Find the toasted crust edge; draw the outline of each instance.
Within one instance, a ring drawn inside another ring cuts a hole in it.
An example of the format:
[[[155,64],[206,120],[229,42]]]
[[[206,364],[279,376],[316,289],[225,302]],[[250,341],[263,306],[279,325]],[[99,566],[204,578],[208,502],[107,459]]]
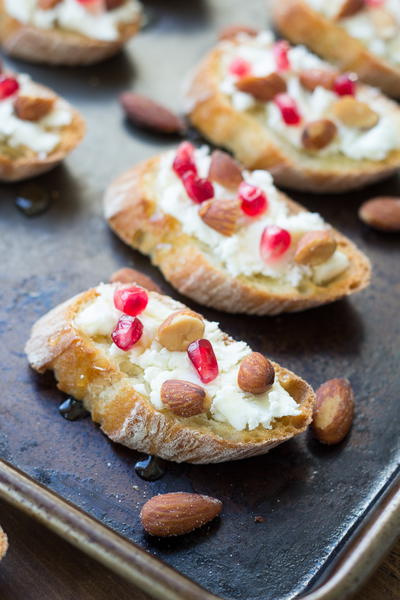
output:
[[[191,121],[199,131],[214,143],[226,147],[249,169],[269,169],[276,183],[281,186],[320,194],[325,193],[340,193],[362,187],[392,175],[400,167],[400,150],[393,150],[386,159],[381,161],[364,160],[360,161],[351,160],[345,157],[339,159],[319,160],[295,149],[273,134],[252,116],[235,110],[219,89],[219,60],[220,48],[216,47],[200,63],[187,87],[187,112]]]
[[[273,20],[283,35],[295,43],[303,43],[309,47],[316,53],[338,65],[342,70],[353,71],[357,73],[362,80],[371,85],[378,87],[387,94],[396,98],[400,98],[400,69],[381,59],[372,53],[358,40],[349,35],[346,31],[337,24],[321,15],[301,0],[273,0],[272,7]]]
[[[363,289],[369,284],[371,271],[370,263],[366,256],[360,252],[352,242],[333,229],[339,247],[344,250],[352,262],[346,277],[339,277],[333,284],[320,288],[318,292],[312,295],[272,293],[260,285],[256,286],[245,277],[233,277],[212,262],[210,257],[190,237],[183,233],[179,223],[175,219],[156,210],[151,193],[151,178],[159,158],[155,157],[129,170],[112,183],[105,194],[105,214],[111,227],[123,241],[151,257],[152,262],[159,267],[168,281],[180,292],[201,304],[232,313],[242,313],[262,315],[273,315],[285,312],[295,312],[331,302]],[[296,212],[305,209],[282,194],[282,198],[289,204],[291,210]]]
[[[0,526],[0,560],[4,557],[8,549],[8,538],[6,534]]]
[[[141,22],[140,13],[134,22],[121,25],[119,29],[119,38],[113,42],[98,40],[77,33],[52,29],[46,30],[28,24],[24,24],[7,14],[4,4],[4,0],[0,0],[0,43],[7,54],[16,58],[31,62],[70,66],[89,65],[100,62],[116,54],[128,40],[136,34],[140,28]]]
[[[188,426],[165,411],[156,411],[145,397],[137,393],[131,385],[127,376],[110,362],[106,355],[98,350],[90,339],[73,328],[73,318],[79,308],[96,295],[96,290],[92,289],[69,300],[49,312],[34,325],[25,349],[32,368],[41,373],[49,369],[53,369],[60,389],[83,401],[95,422],[99,423],[104,433],[114,441],[131,448],[177,462],[204,463],[213,463],[246,458],[265,453],[275,446],[305,430],[311,421],[315,397],[312,388],[298,376],[274,363],[277,375],[282,384],[302,408],[301,416],[285,417],[270,431],[260,427],[254,432],[236,432],[232,427],[232,439],[222,437],[211,430],[202,431]],[[179,305],[167,297],[151,292],[174,306]]]

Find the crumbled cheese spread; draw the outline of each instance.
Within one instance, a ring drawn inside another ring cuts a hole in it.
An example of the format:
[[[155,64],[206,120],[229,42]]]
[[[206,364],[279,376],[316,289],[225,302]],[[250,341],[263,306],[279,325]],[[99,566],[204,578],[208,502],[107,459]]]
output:
[[[27,147],[39,155],[44,157],[53,151],[61,141],[60,128],[69,125],[73,118],[71,109],[67,103],[58,97],[51,112],[43,118],[35,122],[19,119],[15,112],[14,107],[15,95],[0,101],[0,140],[8,146],[12,148],[17,148],[21,146]],[[15,76],[20,86],[18,93],[25,94],[36,94],[40,95],[41,89],[32,81],[28,75],[20,74]]]
[[[7,13],[22,23],[29,23],[37,27],[44,29],[58,28],[79,33],[91,38],[110,42],[119,38],[119,25],[136,21],[140,13],[140,4],[134,0],[125,0],[123,5],[115,9],[98,14],[91,14],[79,0],[63,0],[53,8],[48,10],[38,9],[37,0],[5,0],[5,6]]]
[[[297,148],[304,150],[301,138],[305,120],[311,114],[313,120],[329,117],[337,126],[337,134],[331,143],[317,152],[319,156],[343,155],[354,160],[368,159],[373,160],[383,160],[394,150],[400,148],[400,112],[395,104],[391,106],[389,100],[381,95],[375,88],[364,86],[357,89],[357,99],[368,104],[379,116],[378,124],[367,130],[348,127],[330,114],[330,108],[339,99],[335,93],[319,86],[311,93],[301,85],[298,75],[299,71],[307,69],[332,69],[332,67],[301,46],[290,48],[288,55],[291,69],[280,73],[286,80],[288,94],[294,99],[303,118],[302,122],[297,126],[287,125],[282,118],[278,107],[271,101],[261,105],[251,95],[238,90],[236,84],[238,77],[229,73],[229,65],[234,58],[242,58],[250,63],[254,76],[264,76],[276,70],[272,49],[273,37],[270,32],[262,32],[256,38],[242,34],[239,38],[239,44],[227,41],[221,42],[223,70],[224,74],[219,89],[229,97],[234,108],[239,111],[247,111],[256,107],[263,108],[266,126]]]
[[[204,387],[212,402],[210,411],[213,419],[220,422],[227,423],[237,430],[254,429],[260,425],[270,430],[274,418],[300,414],[299,406],[276,379],[270,390],[260,395],[249,394],[241,390],[236,381],[241,360],[252,351],[245,342],[234,341],[228,344],[223,333],[216,322],[205,321],[205,338],[211,342],[219,367],[219,375],[209,384],[202,383],[186,352],[172,352],[161,346],[155,338],[158,327],[174,310],[149,294],[149,302],[144,312],[139,317],[144,327],[144,334],[138,343],[128,352],[121,351],[114,343],[106,349],[115,360],[128,358],[131,363],[139,368],[137,376],[133,377],[132,385],[139,393],[148,396],[154,407],[160,410],[165,408],[160,399],[160,389],[163,382],[169,379],[178,379],[192,382]],[[75,318],[74,326],[89,336],[110,336],[122,313],[114,307],[113,296],[116,285],[101,284],[97,289],[98,296],[85,307]],[[181,307],[177,304],[175,310]]]
[[[171,169],[175,153],[171,151],[162,156],[156,184],[156,192],[162,211],[173,216],[179,221],[184,232],[206,244],[211,250],[212,254],[220,259],[231,276],[255,276],[260,275],[278,280],[295,288],[299,287],[304,279],[313,279],[317,283],[314,275],[315,268],[296,264],[293,259],[297,244],[301,236],[309,231],[327,229],[327,225],[319,214],[306,211],[290,216],[287,204],[280,199],[269,172],[260,170],[243,172],[244,180],[262,189],[268,200],[268,209],[266,213],[256,218],[243,216],[241,225],[236,233],[228,237],[209,227],[198,214],[198,206],[189,199],[181,182]],[[277,225],[291,233],[291,246],[280,259],[267,263],[262,260],[259,249],[260,238],[266,225]],[[200,177],[207,177],[211,159],[208,146],[195,150],[195,161]],[[348,267],[349,262],[346,256],[337,250],[334,256],[340,254],[342,258],[340,271],[337,262],[325,263],[324,284],[336,277]],[[214,183],[215,198],[235,197],[235,193]]]
[[[361,41],[368,47],[370,51],[382,58],[386,59],[398,66],[400,65],[400,0],[386,0],[381,7],[369,7],[366,3],[364,8],[353,15],[339,20],[338,24],[342,27],[353,37]],[[311,7],[325,16],[329,18],[334,18],[338,11],[342,2],[328,2],[325,0],[306,0]],[[382,20],[380,17],[382,9],[389,15],[389,19]]]

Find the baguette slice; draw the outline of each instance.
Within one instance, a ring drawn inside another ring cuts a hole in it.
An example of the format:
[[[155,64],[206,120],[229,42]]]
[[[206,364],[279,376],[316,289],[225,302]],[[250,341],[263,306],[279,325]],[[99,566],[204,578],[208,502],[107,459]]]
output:
[[[353,37],[338,23],[325,17],[302,0],[273,0],[273,17],[276,25],[283,35],[294,43],[301,43],[306,45],[316,53],[335,64],[342,70],[356,72],[362,80],[371,85],[379,87],[386,94],[396,98],[400,98],[400,68],[373,53],[359,40]]]
[[[0,560],[4,557],[8,549],[8,540],[7,536],[0,526]]]
[[[122,23],[119,27],[119,35],[117,40],[107,41],[91,38],[76,32],[64,30],[60,28],[46,29],[30,24],[23,23],[6,13],[4,0],[0,0],[0,43],[5,53],[13,57],[31,62],[55,65],[75,66],[96,64],[118,53],[127,41],[137,33],[140,28],[141,22],[140,14],[132,23]]]
[[[352,242],[333,229],[338,249],[346,255],[350,263],[348,269],[327,285],[316,285],[310,281],[300,291],[293,286],[277,284],[262,275],[246,276],[231,276],[218,256],[212,254],[212,250],[195,238],[186,234],[176,218],[162,211],[155,189],[155,182],[163,155],[142,163],[128,171],[111,184],[105,195],[105,214],[111,227],[123,241],[150,257],[153,263],[159,267],[165,277],[179,292],[201,304],[232,313],[242,313],[262,315],[273,315],[285,312],[295,312],[331,302],[365,288],[370,280],[370,264],[366,256],[360,252]],[[303,212],[304,208],[279,192],[278,197],[287,205],[291,214]]]
[[[0,181],[5,182],[15,182],[38,176],[51,170],[64,160],[67,155],[74,150],[76,146],[80,143],[85,134],[86,125],[83,119],[79,112],[66,102],[65,104],[66,108],[71,111],[71,122],[67,125],[57,128],[57,132],[60,136],[60,142],[54,149],[46,155],[42,155],[27,147],[20,147],[14,156],[14,150],[0,147]],[[58,98],[54,91],[40,84],[35,83],[35,90],[47,96]]]
[[[195,70],[187,86],[186,97],[186,110],[193,125],[210,141],[231,151],[244,166],[250,169],[268,169],[273,175],[276,184],[284,187],[316,193],[341,193],[367,185],[390,176],[397,171],[400,165],[400,149],[392,149],[383,160],[354,159],[339,153],[332,154],[310,153],[289,143],[288,139],[267,126],[264,119],[259,116],[258,110],[236,110],[228,96],[221,91],[223,57],[227,44],[241,44],[242,34],[235,39],[219,43],[204,59]],[[380,100],[391,113],[400,111],[396,104],[383,96]],[[312,119],[312,109],[305,119]],[[366,86],[358,85],[361,92]]]
[[[273,419],[270,430],[259,424],[256,428],[239,430],[228,423],[215,420],[207,413],[184,418],[177,415],[167,408],[156,409],[147,395],[140,393],[135,389],[138,379],[137,371],[132,372],[132,363],[111,351],[111,336],[91,336],[76,327],[75,318],[107,288],[114,291],[118,285],[103,286],[101,293],[94,288],[73,298],[49,312],[34,325],[26,350],[29,362],[33,369],[41,373],[53,369],[59,389],[82,401],[104,433],[114,441],[136,450],[165,458],[175,462],[211,463],[246,458],[267,452],[271,448],[305,430],[311,420],[314,401],[314,393],[308,384],[296,375],[274,363],[275,377],[299,407],[299,414]],[[149,304],[152,300],[168,314],[186,307],[172,298],[149,291]],[[223,333],[223,346],[238,344]]]

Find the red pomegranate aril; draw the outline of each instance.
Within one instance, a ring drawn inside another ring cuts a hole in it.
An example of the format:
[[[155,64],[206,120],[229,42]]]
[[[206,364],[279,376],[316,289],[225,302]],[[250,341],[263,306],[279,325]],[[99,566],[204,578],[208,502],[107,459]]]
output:
[[[102,13],[105,9],[105,4],[104,0],[78,0],[78,3],[82,4],[87,10],[93,14],[98,14]]]
[[[281,113],[282,118],[286,125],[291,126],[295,126],[299,125],[302,119],[296,103],[287,93],[283,93],[275,96],[274,101]]]
[[[382,6],[385,2],[385,0],[364,0],[364,1],[367,6],[374,7],[378,7]]]
[[[288,54],[290,47],[289,43],[283,40],[282,40],[275,43],[273,47],[273,53],[278,71],[285,71],[290,69],[290,63],[289,59]]]
[[[214,188],[212,184],[209,180],[200,178],[194,173],[188,172],[183,176],[182,181],[186,191],[188,195],[194,202],[199,204],[205,201],[214,197]]]
[[[288,231],[275,225],[269,225],[263,231],[260,242],[260,250],[261,258],[266,262],[280,257],[289,249],[291,242],[291,236]]]
[[[179,145],[173,164],[173,169],[176,175],[181,178],[187,173],[189,172],[197,174],[197,169],[193,158],[195,147],[189,142],[183,142]]]
[[[203,383],[209,383],[217,377],[219,372],[218,363],[211,343],[206,339],[200,339],[191,343],[188,347],[187,351],[189,358],[196,370],[200,378]]]
[[[342,96],[348,95],[355,96],[356,90],[356,76],[348,73],[338,75],[334,83],[334,90],[337,95]]]
[[[116,289],[114,293],[114,304],[117,309],[130,316],[136,316],[143,312],[148,303],[148,295],[146,291],[140,287],[132,286],[134,287],[120,289]]]
[[[265,212],[268,207],[268,201],[266,195],[261,189],[246,182],[242,182],[239,186],[238,192],[242,211],[247,215],[252,217],[257,216]]]
[[[128,315],[122,315],[119,320],[114,330],[111,335],[113,341],[116,346],[122,350],[127,351],[131,349],[140,339],[143,333],[143,323],[136,317],[132,317]]]
[[[231,74],[239,77],[243,77],[249,75],[251,71],[251,66],[249,62],[239,57],[234,59],[233,59],[229,66],[229,71]]]
[[[6,99],[13,95],[18,91],[20,86],[16,78],[10,77],[0,77],[0,100]]]

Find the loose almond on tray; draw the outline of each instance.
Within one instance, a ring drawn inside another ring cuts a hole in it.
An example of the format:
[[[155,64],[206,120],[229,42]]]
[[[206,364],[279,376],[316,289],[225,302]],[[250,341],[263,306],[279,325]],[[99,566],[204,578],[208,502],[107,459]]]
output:
[[[81,141],[85,132],[85,124],[80,114],[69,104],[50,89],[33,81],[28,75],[15,73],[3,69],[0,73],[0,181],[18,181],[39,175],[50,170],[59,164]]]
[[[105,213],[111,227],[128,244],[150,256],[169,282],[183,294],[202,304],[229,312],[265,315],[301,310],[330,302],[362,289],[368,285],[370,274],[369,260],[346,238],[329,226],[319,214],[309,212],[276,189],[269,172],[263,170],[247,171],[227,153],[219,150],[212,152],[206,146],[196,149],[190,142],[184,142],[176,149],[155,157],[132,168],[111,184],[105,195]]]
[[[29,0],[0,0],[0,43],[6,53],[14,57],[33,62],[72,66],[94,64],[116,54],[130,38],[136,34],[141,25],[141,6],[136,0]]]
[[[82,402],[94,420],[112,440],[133,449],[177,462],[210,463],[239,459],[265,453],[271,448],[305,430],[312,419],[314,395],[310,386],[295,374],[255,352],[244,341],[235,341],[222,331],[216,322],[211,322],[169,297],[133,284],[102,284],[75,297],[49,312],[34,325],[26,350],[31,366],[41,373],[47,370],[54,371],[58,388]],[[206,520],[199,514],[182,528],[188,531],[218,514],[220,505],[211,499]],[[149,508],[166,501],[157,496],[142,512],[144,528],[155,535],[164,535],[156,531],[149,515]],[[168,535],[184,533],[173,528]],[[189,509],[193,498],[181,508]]]
[[[323,61],[302,46],[291,46],[284,40],[276,41],[270,31],[248,32],[237,30],[222,39],[196,68],[187,87],[186,98],[186,110],[193,125],[213,143],[228,148],[248,169],[269,169],[277,185],[321,194],[345,192],[384,178],[394,173],[400,167],[400,108],[376,89],[360,82],[352,71],[341,73],[335,66]]]

